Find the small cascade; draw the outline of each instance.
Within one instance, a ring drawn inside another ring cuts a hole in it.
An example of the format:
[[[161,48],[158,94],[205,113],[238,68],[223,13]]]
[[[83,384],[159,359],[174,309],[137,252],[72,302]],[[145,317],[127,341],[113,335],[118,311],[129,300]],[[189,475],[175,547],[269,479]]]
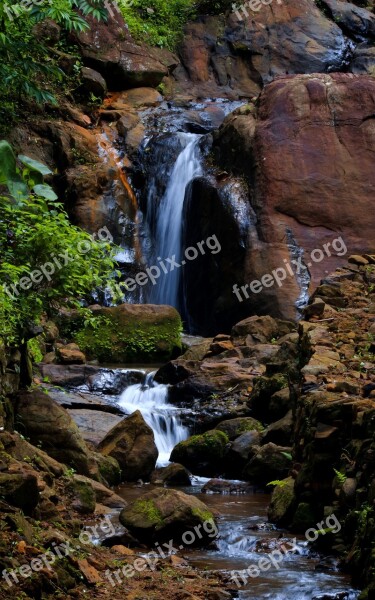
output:
[[[184,202],[187,186],[193,179],[202,175],[202,169],[198,144],[202,136],[188,133],[177,133],[182,149],[175,163],[164,195],[156,211],[154,205],[148,212],[155,215],[155,226],[151,229],[155,230],[155,248],[154,252],[155,260],[174,259],[178,264],[183,264],[182,255],[182,226]],[[151,301],[157,304],[167,304],[179,308],[179,288],[181,272],[176,268],[165,273],[151,292]]]
[[[154,430],[155,442],[159,452],[158,462],[158,466],[163,466],[168,464],[171,452],[176,444],[188,438],[189,434],[188,428],[183,425],[177,413],[178,409],[168,403],[168,386],[156,383],[154,380],[155,373],[147,373],[143,383],[130,386],[125,389],[121,396],[118,404],[125,411],[130,414],[137,410],[140,410],[147,424]]]

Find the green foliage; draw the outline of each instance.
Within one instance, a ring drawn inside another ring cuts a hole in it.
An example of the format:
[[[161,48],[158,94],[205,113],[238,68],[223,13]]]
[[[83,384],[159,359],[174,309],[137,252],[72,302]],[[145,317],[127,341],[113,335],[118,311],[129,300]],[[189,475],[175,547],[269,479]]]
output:
[[[136,321],[118,321],[115,315],[113,318],[105,315],[97,315],[86,319],[83,328],[73,337],[81,349],[91,358],[97,359],[101,362],[125,363],[143,359],[145,362],[165,360],[172,358],[175,351],[181,348],[181,335],[182,327],[180,318],[172,319],[159,323]]]
[[[19,155],[17,160],[25,166],[22,170],[18,168],[16,158],[12,148],[6,140],[0,140],[0,185],[6,185],[10,194],[16,202],[21,202],[29,197],[32,192],[39,196],[51,201],[57,200],[57,197],[50,185],[44,183],[44,176],[51,175],[52,171],[45,165],[29,157],[23,155]]]
[[[268,483],[267,482],[267,486],[272,486],[276,487],[283,488],[289,485],[289,483],[288,479],[283,479],[285,480],[274,480]]]
[[[106,242],[95,241],[89,234],[71,224],[61,205],[55,202],[51,205],[48,198],[53,190],[47,186],[44,199],[35,193],[39,189],[35,182],[41,174],[49,172],[48,168],[33,160],[23,156],[21,160],[26,166],[22,173],[12,162],[12,149],[8,146],[0,143],[0,181],[14,192],[14,181],[22,191],[22,198],[12,202],[8,196],[0,195],[0,321],[1,331],[8,345],[16,345],[28,339],[28,330],[33,323],[37,323],[43,312],[52,317],[57,312],[60,303],[80,307],[79,300],[96,288],[105,286],[114,272],[113,248]],[[32,185],[34,192],[26,194],[28,185]],[[5,155],[1,152],[5,148]]]
[[[40,363],[43,359],[43,354],[41,350],[39,342],[37,338],[36,338],[29,340],[27,344],[29,353],[33,362],[36,363]]]
[[[143,0],[134,0],[130,6],[126,0],[119,0],[118,4],[133,36],[138,40],[155,46],[164,47],[174,50],[182,36],[183,28],[188,19],[192,14],[194,4],[193,0],[149,0],[146,2]]]
[[[341,486],[346,482],[347,478],[347,476],[343,473],[335,469],[333,469],[335,474],[338,481]]]
[[[10,125],[17,115],[19,105],[26,100],[33,100],[40,104],[47,103],[53,104],[57,103],[52,87],[63,80],[63,74],[57,65],[55,56],[47,45],[35,35],[35,25],[47,19],[52,19],[66,31],[83,31],[89,27],[84,17],[90,15],[97,19],[107,19],[107,12],[104,6],[104,0],[53,0],[35,4],[24,2],[13,2],[9,0],[3,0],[0,6],[0,119],[4,131],[6,123]],[[76,12],[77,7],[81,12],[83,16]]]

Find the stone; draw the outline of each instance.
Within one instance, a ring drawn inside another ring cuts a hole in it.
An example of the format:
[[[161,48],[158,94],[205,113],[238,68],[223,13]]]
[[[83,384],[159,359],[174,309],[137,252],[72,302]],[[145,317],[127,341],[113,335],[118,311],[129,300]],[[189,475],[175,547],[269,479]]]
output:
[[[95,306],[91,307],[92,312],[95,317],[106,317],[107,322],[101,326],[101,334],[99,338],[95,335],[95,331],[89,328],[79,331],[76,337],[82,350],[91,358],[97,358],[100,362],[125,364],[135,360],[149,362],[162,362],[176,357],[181,351],[180,331],[182,327],[180,317],[177,311],[172,307],[160,305],[148,305],[122,304],[114,307],[105,307]]]
[[[79,347],[75,344],[69,344],[67,345],[56,348],[56,354],[58,361],[62,364],[68,364],[66,365],[75,364],[86,364],[86,358],[83,352],[80,351]]]
[[[176,445],[171,454],[170,460],[181,464],[198,475],[211,476],[219,474],[223,471],[223,459],[225,455],[227,445],[229,440],[226,434],[218,430],[212,430],[201,434],[195,435]]]
[[[0,473],[0,486],[2,498],[11,505],[21,509],[27,515],[31,515],[39,502],[38,482],[36,476],[30,473]]]
[[[248,462],[244,469],[243,474],[248,481],[260,484],[266,484],[274,480],[279,480],[286,477],[293,464],[289,456],[292,448],[279,446],[273,443],[269,443],[260,447],[253,458]]]
[[[139,45],[135,43],[120,13],[111,11],[106,22],[94,20],[90,15],[87,19],[90,26],[87,30],[76,34],[76,40],[80,48],[85,64],[102,74],[111,90],[121,90],[131,87],[157,87],[161,82],[164,76],[168,75],[168,69],[157,57],[157,51],[150,51],[148,47]]]
[[[100,98],[104,98],[107,92],[107,85],[105,80],[102,75],[93,69],[87,67],[83,67],[81,71],[81,76],[82,84],[81,88],[84,92],[88,94],[92,94],[96,97]]]
[[[286,479],[281,481],[279,485],[275,486],[271,499],[270,505],[268,509],[268,518],[270,521],[278,526],[286,526],[290,523],[296,499],[294,491],[294,480],[291,476]]]
[[[184,466],[176,463],[172,463],[165,467],[159,468],[154,471],[151,477],[151,483],[155,485],[187,486],[190,486],[191,484],[190,474]]]
[[[40,444],[47,454],[56,460],[74,468],[80,474],[91,476],[98,475],[97,468],[90,452],[80,434],[77,426],[67,412],[50,398],[47,393],[37,389],[29,392],[22,392],[18,395],[16,403],[16,418],[18,430],[30,439],[31,443]]]
[[[140,541],[149,545],[156,541],[160,542],[174,538],[182,541],[184,545],[197,546],[204,546],[216,536],[217,531],[213,515],[206,505],[194,496],[188,495],[180,491],[164,488],[159,488],[147,493],[124,509],[120,515],[120,522]],[[200,535],[193,534],[195,526],[200,526]],[[185,532],[192,532],[191,536],[184,538]]]
[[[283,418],[278,421],[271,424],[264,432],[262,439],[262,444],[266,444],[271,442],[280,446],[287,446],[291,445],[292,441],[293,431],[293,412],[290,410]]]
[[[342,0],[323,0],[323,4],[330,12],[336,23],[344,30],[353,36],[358,41],[363,41],[363,39],[367,37],[371,39],[375,37],[375,15],[366,9],[349,2],[342,2]]]
[[[95,493],[89,480],[74,477],[67,487],[71,495],[72,505],[73,509],[81,514],[86,515],[94,513],[95,509],[96,501]]]
[[[105,456],[110,456],[118,461],[121,469],[122,479],[125,481],[137,481],[138,479],[149,480],[152,472],[155,468],[156,463],[158,456],[158,451],[154,439],[154,435],[152,429],[146,424],[140,411],[136,411],[131,415],[124,419],[113,428],[100,443],[96,449]]]
[[[220,423],[216,426],[216,429],[225,433],[228,437],[230,441],[234,440],[240,436],[244,433],[250,431],[262,432],[264,429],[263,425],[257,420],[251,417],[243,417],[224,421]]]

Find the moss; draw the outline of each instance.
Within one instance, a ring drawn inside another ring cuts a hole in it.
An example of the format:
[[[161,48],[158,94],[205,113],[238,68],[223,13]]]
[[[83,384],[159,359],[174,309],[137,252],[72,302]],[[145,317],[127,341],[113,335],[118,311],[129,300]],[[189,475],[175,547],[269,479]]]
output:
[[[143,516],[144,520],[148,523],[156,526],[161,525],[165,522],[164,521],[161,513],[152,500],[144,500],[140,499],[135,502],[133,508],[133,512],[136,512]]]
[[[214,517],[212,513],[210,511],[197,508],[193,508],[195,509],[192,509],[192,515],[196,517],[201,520],[202,523],[214,521]]]
[[[75,339],[81,350],[91,359],[97,359],[102,362],[124,363],[138,361],[152,362],[157,361],[166,361],[176,356],[181,350],[181,339],[182,323],[177,312],[175,317],[170,317],[153,321],[138,319],[128,320],[127,322],[101,315],[95,317],[88,327],[82,329],[76,334]]]

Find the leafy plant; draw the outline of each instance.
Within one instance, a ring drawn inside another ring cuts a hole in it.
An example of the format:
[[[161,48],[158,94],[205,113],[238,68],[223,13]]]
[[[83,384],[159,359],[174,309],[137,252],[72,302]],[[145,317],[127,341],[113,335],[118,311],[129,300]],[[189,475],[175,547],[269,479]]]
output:
[[[342,485],[346,482],[347,478],[347,476],[343,473],[335,469],[333,469],[333,470],[340,485]]]
[[[44,183],[44,177],[52,174],[52,171],[45,165],[29,157],[22,155],[18,155],[18,161],[25,166],[22,170],[18,167],[15,155],[11,146],[6,140],[0,140],[0,185],[6,185],[10,194],[17,203],[28,198],[32,192],[39,196],[51,201],[57,200],[57,196],[50,185]]]
[[[286,480],[274,480],[268,483],[267,482],[267,486],[273,486],[283,488],[287,486],[288,485],[288,481]]]
[[[21,171],[17,166],[12,148],[6,143],[0,143],[0,183],[7,186],[13,197],[0,194],[0,321],[1,331],[8,345],[17,345],[34,337],[33,328],[44,312],[48,316],[55,316],[62,304],[83,310],[80,301],[96,288],[105,288],[111,278],[115,276],[114,248],[107,242],[96,240],[90,235],[71,223],[61,204],[55,201],[56,197],[51,187],[42,182],[44,174],[50,173],[48,167],[25,156],[19,157],[24,167]]]

